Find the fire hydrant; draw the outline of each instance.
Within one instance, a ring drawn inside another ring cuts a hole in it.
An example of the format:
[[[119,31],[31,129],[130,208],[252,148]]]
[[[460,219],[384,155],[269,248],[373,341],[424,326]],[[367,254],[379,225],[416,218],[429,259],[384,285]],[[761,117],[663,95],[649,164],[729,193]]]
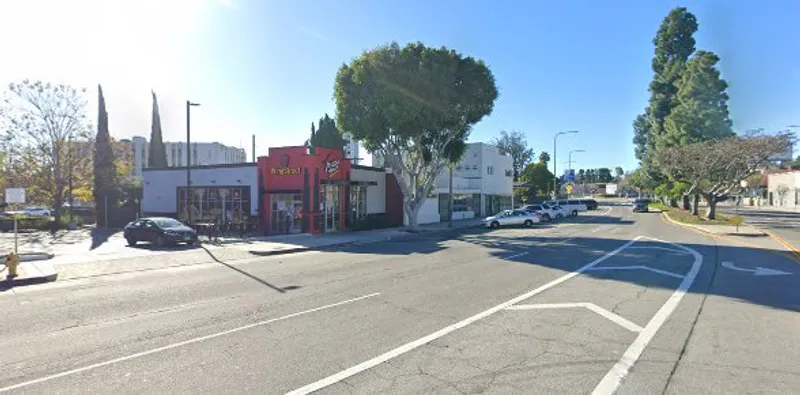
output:
[[[12,252],[7,257],[5,263],[8,270],[7,278],[13,278],[18,276],[17,270],[19,265],[19,258],[17,254]]]

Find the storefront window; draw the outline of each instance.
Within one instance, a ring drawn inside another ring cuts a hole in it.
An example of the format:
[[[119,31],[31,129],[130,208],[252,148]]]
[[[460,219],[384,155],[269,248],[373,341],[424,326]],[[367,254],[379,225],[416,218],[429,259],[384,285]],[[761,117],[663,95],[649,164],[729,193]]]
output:
[[[303,201],[303,196],[300,194],[271,194],[269,196],[271,207],[271,216],[270,231],[274,234],[284,234],[299,233],[303,232]]]
[[[189,222],[189,211],[191,210],[191,223],[208,222],[234,224],[249,222],[251,206],[249,185],[241,187],[194,187],[190,189],[183,187],[178,188],[179,202],[178,200],[179,219],[184,222]]]
[[[354,222],[362,219],[366,216],[367,212],[366,207],[366,197],[367,187],[363,185],[350,186],[351,217]]]
[[[500,212],[504,210],[508,210],[512,208],[511,203],[511,196],[485,195],[485,215],[493,215]]]

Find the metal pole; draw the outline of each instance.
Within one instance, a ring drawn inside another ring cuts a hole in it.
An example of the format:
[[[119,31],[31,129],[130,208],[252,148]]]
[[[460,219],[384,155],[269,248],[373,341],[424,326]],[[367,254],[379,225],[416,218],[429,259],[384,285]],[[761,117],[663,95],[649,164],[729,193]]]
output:
[[[108,221],[108,199],[107,195],[104,195],[104,223],[106,228],[110,227],[109,226]]]
[[[14,254],[18,256],[18,226],[17,219],[18,215],[14,213]]]
[[[192,196],[191,185],[191,173],[190,160],[191,156],[190,149],[190,144],[191,140],[190,135],[190,113],[191,103],[188,99],[186,102],[186,128],[187,156],[186,172],[187,194],[187,198],[185,202],[187,211],[187,222],[190,227],[192,223],[192,216],[191,207],[188,206]]]
[[[453,224],[453,169],[452,164],[449,167],[449,185],[448,206],[449,214],[448,227],[452,228]]]
[[[255,136],[253,133],[252,138],[252,157],[253,163],[257,163],[257,159],[255,147],[256,142],[255,141]]]
[[[553,186],[554,184],[553,196],[553,200],[557,199],[557,144],[557,138],[562,132],[558,133],[554,136],[554,145],[553,156],[554,170],[553,174],[554,174]]]

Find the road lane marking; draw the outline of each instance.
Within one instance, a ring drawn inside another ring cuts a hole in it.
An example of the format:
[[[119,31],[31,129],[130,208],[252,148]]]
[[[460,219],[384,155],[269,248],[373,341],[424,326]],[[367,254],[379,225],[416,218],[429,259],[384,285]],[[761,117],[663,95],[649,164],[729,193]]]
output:
[[[663,270],[641,265],[633,265],[631,266],[613,266],[595,267],[588,269],[591,271],[616,270],[644,270],[680,279],[684,279],[684,276],[679,274]]]
[[[90,365],[66,371],[32,380],[1,388],[0,393],[5,392],[67,376],[134,359],[203,341],[227,335],[276,322],[344,305],[380,295],[380,293],[374,293],[354,298],[287,315],[246,325],[204,336],[198,337],[137,353]]]
[[[703,256],[697,251],[679,244],[669,242],[653,238],[646,237],[651,240],[669,244],[694,255],[694,263],[679,286],[648,323],[618,361],[594,389],[593,395],[609,395],[615,392],[632,367],[641,355],[645,348],[654,337],[657,332],[677,307],[681,300],[693,283],[703,262]]]
[[[594,304],[581,302],[582,303],[559,303],[510,306],[507,310],[523,310],[546,309],[576,308],[578,307],[587,309],[633,332],[641,332],[643,328],[621,316]]]
[[[794,273],[792,273],[758,266],[754,269],[749,269],[736,266],[733,262],[727,261],[721,263],[721,267],[722,266],[728,269],[738,271],[744,272],[751,273],[756,276],[769,276],[786,275],[790,275]]]
[[[682,255],[691,255],[687,253],[687,252],[675,249],[663,247],[651,246],[634,246],[627,248],[630,249],[646,249],[661,250],[670,252]]]
[[[289,395],[309,394],[322,389],[402,355],[442,337],[492,315],[507,308],[564,282],[584,272],[594,266],[616,255],[643,237],[639,236],[627,242],[618,248],[574,271],[547,283],[539,287],[463,320],[418,339],[414,340],[373,358],[287,393]]]
[[[504,259],[511,259],[526,255],[529,253],[527,252],[522,252],[524,253],[520,253],[510,256],[504,257]]]

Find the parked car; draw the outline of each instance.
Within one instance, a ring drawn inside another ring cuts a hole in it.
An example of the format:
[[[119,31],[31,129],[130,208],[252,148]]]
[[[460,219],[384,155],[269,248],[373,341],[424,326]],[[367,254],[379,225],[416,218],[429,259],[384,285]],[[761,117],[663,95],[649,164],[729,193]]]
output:
[[[578,200],[560,200],[556,201],[550,201],[544,202],[551,206],[559,206],[563,208],[570,216],[577,216],[579,212],[587,211],[587,207]]]
[[[582,200],[578,200],[585,205],[586,205],[587,209],[590,210],[595,210],[598,208],[598,204],[596,200],[594,199],[580,199]]]
[[[553,212],[555,220],[556,219],[560,219],[569,216],[569,214],[565,209],[560,206],[550,206],[546,204],[543,204],[544,207],[549,207],[549,209]]]
[[[526,211],[538,214],[543,222],[550,222],[556,218],[556,213],[549,206],[545,205],[527,205],[521,208]]]
[[[519,209],[514,210],[505,210],[493,216],[485,218],[482,222],[483,226],[495,229],[504,226],[524,226],[528,227],[533,226],[533,224],[541,222],[541,218],[538,214]]]
[[[172,218],[153,217],[151,218],[143,218],[132,222],[125,226],[123,234],[129,245],[134,246],[141,241],[149,242],[158,246],[173,245],[180,243],[193,244],[197,242],[198,236],[195,230]]]
[[[648,212],[649,210],[649,201],[646,199],[635,199],[633,203],[633,212]]]
[[[47,209],[39,207],[30,207],[23,210],[23,215],[28,216],[47,216],[47,217],[51,216],[51,212]]]

